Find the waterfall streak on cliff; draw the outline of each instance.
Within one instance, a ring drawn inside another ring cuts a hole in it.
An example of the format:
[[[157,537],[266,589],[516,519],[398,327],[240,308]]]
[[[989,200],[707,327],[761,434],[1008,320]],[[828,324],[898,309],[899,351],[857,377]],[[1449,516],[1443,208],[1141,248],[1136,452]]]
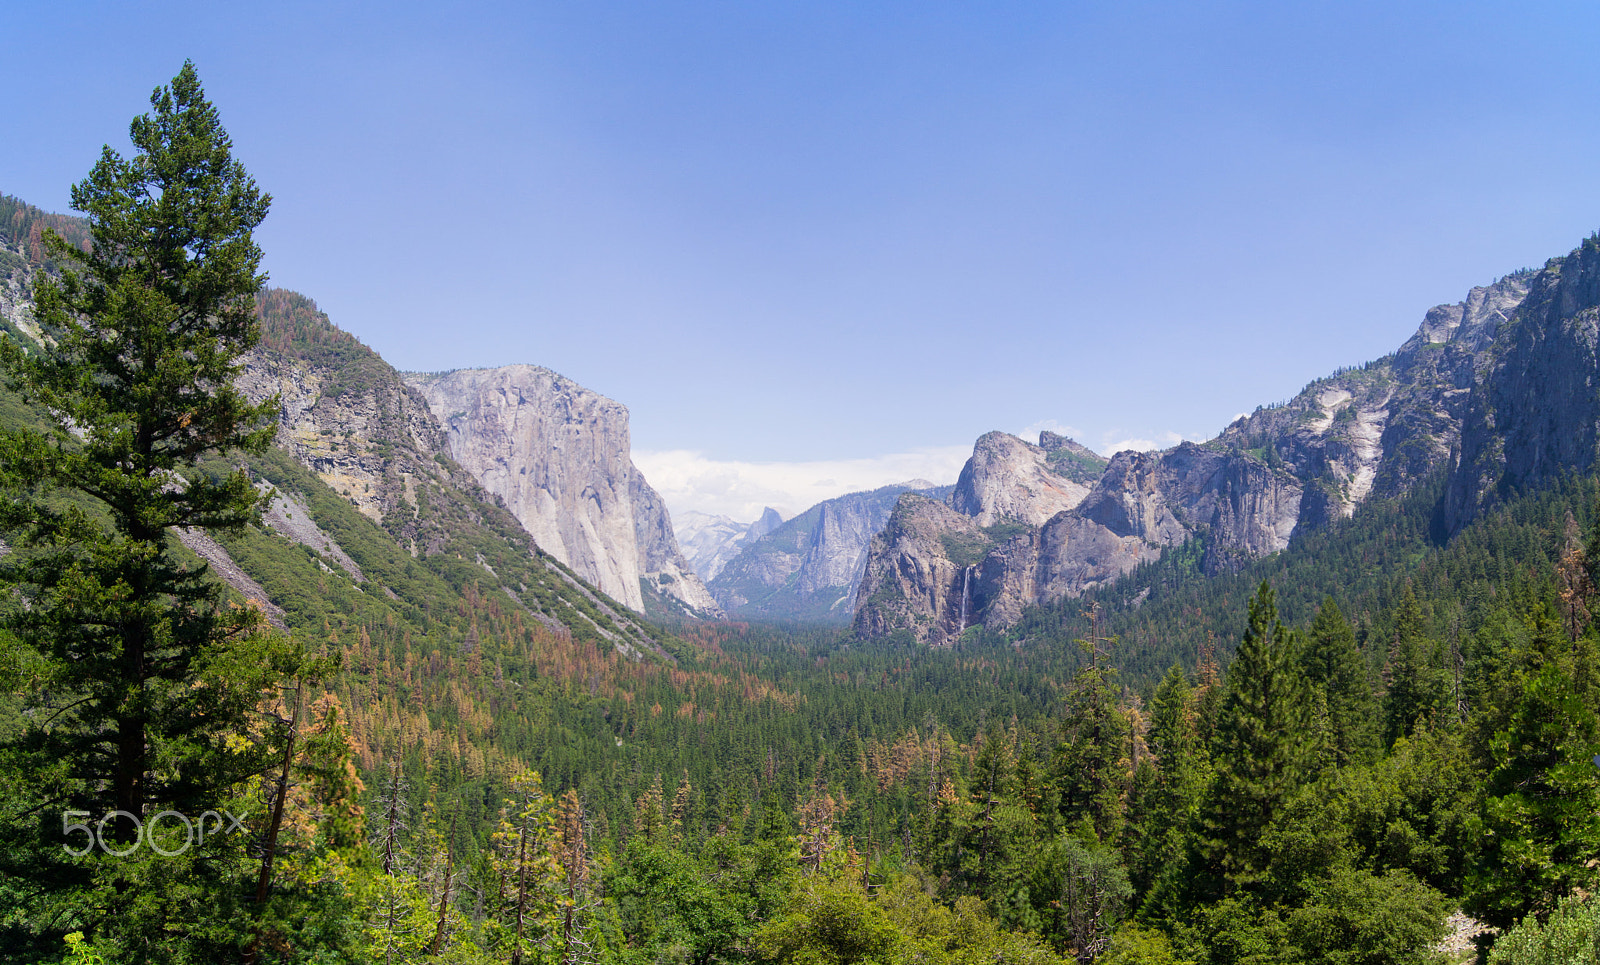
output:
[[[973,566],[969,565],[964,570],[962,597],[958,635],[964,631],[967,625],[970,602],[970,582]]]

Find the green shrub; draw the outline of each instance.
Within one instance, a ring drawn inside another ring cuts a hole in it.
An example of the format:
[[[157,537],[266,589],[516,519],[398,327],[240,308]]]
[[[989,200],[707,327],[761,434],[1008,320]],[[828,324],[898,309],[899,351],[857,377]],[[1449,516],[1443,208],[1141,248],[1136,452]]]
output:
[[[1126,923],[1116,931],[1106,954],[1097,960],[1097,965],[1193,965],[1188,960],[1179,958],[1168,939],[1162,932],[1130,923]]]
[[[1586,898],[1565,898],[1543,924],[1530,916],[1497,940],[1489,955],[1489,965],[1600,965],[1600,903]]]
[[[1444,936],[1447,905],[1443,895],[1401,870],[1378,875],[1359,869],[1340,868],[1312,888],[1312,900],[1288,913],[1287,922],[1291,941],[1302,949],[1306,960],[1341,965],[1415,965],[1439,960],[1431,948]]]

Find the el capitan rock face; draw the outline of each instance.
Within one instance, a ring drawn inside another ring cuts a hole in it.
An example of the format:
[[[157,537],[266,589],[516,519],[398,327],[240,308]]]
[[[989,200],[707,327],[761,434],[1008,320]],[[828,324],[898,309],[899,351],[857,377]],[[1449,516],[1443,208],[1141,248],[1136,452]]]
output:
[[[642,580],[700,613],[719,615],[715,602],[680,553],[665,505],[631,462],[627,408],[549,370],[526,364],[496,368],[464,370],[441,374],[407,374],[407,382],[419,391],[447,432],[450,455],[475,475],[486,490],[500,497],[542,548],[630,609],[644,611]]]

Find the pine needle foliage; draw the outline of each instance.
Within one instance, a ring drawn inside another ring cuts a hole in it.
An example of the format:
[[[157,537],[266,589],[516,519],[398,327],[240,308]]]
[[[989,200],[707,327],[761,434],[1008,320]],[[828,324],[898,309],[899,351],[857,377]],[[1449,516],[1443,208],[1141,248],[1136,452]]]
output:
[[[102,835],[136,845],[141,822],[165,810],[193,816],[216,807],[262,764],[262,743],[237,740],[286,653],[272,649],[256,610],[225,605],[220,586],[178,546],[180,530],[235,529],[258,518],[261,497],[244,471],[216,474],[198,471],[202,458],[235,451],[262,452],[272,438],[275,399],[252,404],[231,385],[242,355],[257,343],[252,296],[265,280],[252,234],[271,204],[239,162],[191,63],[187,63],[129,128],[136,154],[126,159],[109,147],[71,194],[74,208],[86,214],[91,244],[83,248],[48,230],[41,237],[60,273],[35,272],[33,294],[38,345],[0,338],[0,374],[9,388],[49,417],[47,425],[15,428],[0,434],[0,530],[13,551],[0,559],[0,633],[9,633],[28,672],[30,724],[3,748],[10,764],[54,778],[19,789],[19,814],[117,813]],[[48,820],[30,826],[10,825],[1,873],[56,882],[61,906],[41,912],[42,934],[66,920],[89,926],[132,950],[158,933],[168,956],[190,939],[205,945],[231,942],[224,905],[202,926],[194,909],[208,904],[207,882],[229,873],[219,850],[190,861],[194,875],[176,877],[180,863],[65,859]],[[182,885],[136,888],[139,875]]]

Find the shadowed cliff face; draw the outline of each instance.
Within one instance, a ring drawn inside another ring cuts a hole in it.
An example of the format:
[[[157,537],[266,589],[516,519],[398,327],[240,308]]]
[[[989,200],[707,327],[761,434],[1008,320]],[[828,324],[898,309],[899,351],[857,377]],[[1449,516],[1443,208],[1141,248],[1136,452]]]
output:
[[[1566,473],[1593,471],[1600,448],[1600,387],[1597,383],[1597,333],[1600,329],[1600,244],[1593,237],[1566,258],[1552,261],[1531,279],[1527,297],[1514,316],[1514,323],[1503,327],[1476,374],[1460,435],[1460,460],[1448,484],[1440,515],[1446,534],[1453,534],[1495,503]]]
[[[641,579],[699,612],[718,614],[716,604],[680,553],[664,503],[631,462],[627,408],[545,369],[523,364],[493,369],[463,370],[441,375],[410,374],[407,379],[422,395],[447,432],[450,455],[475,475],[484,488],[500,497],[542,548],[614,598],[637,611],[645,609]]]
[[[1240,418],[1207,444],[1186,443],[1160,453],[1121,452],[1107,463],[1063,437],[1046,434],[1039,447],[999,432],[980,437],[945,513],[909,507],[899,528],[874,541],[858,596],[857,633],[866,637],[907,629],[920,641],[943,644],[975,621],[996,629],[1012,624],[1027,606],[1073,597],[1124,575],[1173,546],[1204,534],[1207,572],[1231,571],[1246,560],[1285,549],[1295,534],[1350,515],[1366,498],[1399,496],[1459,460],[1440,513],[1452,533],[1494,499],[1571,469],[1590,469],[1600,454],[1600,402],[1594,383],[1600,304],[1600,247],[1592,243],[1538,273],[1523,272],[1471,291],[1461,303],[1432,308],[1417,331],[1393,356],[1313,382],[1292,399]],[[952,570],[940,533],[965,539],[975,528],[988,544],[980,559],[960,569],[966,618],[950,610]],[[1070,445],[1071,463],[1050,460]]]

